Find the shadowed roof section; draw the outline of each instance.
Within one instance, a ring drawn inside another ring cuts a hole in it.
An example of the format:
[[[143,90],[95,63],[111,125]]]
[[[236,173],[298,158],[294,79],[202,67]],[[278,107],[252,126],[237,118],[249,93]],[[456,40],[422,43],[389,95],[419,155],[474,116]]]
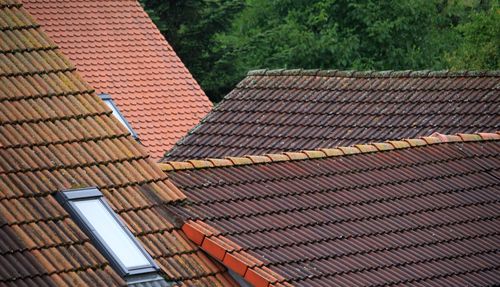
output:
[[[313,70],[259,70],[252,72],[194,129],[167,154],[163,160],[179,160],[200,159],[212,157],[238,156],[352,145],[398,138],[412,138],[429,135],[435,132],[446,134],[498,131],[500,123],[500,72],[432,72],[426,71],[374,72],[323,71]]]
[[[63,0],[23,0],[25,7],[37,20],[42,25],[44,30],[75,65],[86,81],[95,88],[98,94],[103,93],[109,94],[138,135],[141,142],[153,159],[159,159],[183,136],[198,123],[200,119],[208,113],[213,106],[192,76],[136,0]]]
[[[188,222],[182,227],[190,239],[211,255],[256,286],[492,286],[500,281],[500,133],[448,135],[436,134],[429,137],[334,148],[257,156],[234,157],[159,164],[169,177],[190,198],[177,210]]]
[[[158,264],[167,280],[186,285],[226,286],[234,284],[222,266],[211,260],[189,240],[181,229],[182,222],[169,211],[169,205],[185,201],[185,195],[174,186],[121,124],[112,116],[111,112],[63,55],[54,42],[50,40],[18,1],[0,0],[0,286],[119,286],[125,283],[54,197],[58,191],[86,187],[98,187],[111,206]]]

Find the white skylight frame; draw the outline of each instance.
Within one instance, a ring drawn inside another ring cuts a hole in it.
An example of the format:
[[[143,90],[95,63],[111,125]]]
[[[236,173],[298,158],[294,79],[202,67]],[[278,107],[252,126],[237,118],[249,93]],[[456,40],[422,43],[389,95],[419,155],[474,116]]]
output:
[[[121,276],[126,278],[128,277],[141,275],[156,274],[160,269],[152,258],[119,217],[111,208],[100,191],[94,187],[86,188],[74,189],[57,193],[56,197],[83,231],[87,234],[95,245],[109,261],[110,263]],[[129,267],[121,260],[116,247],[110,245],[106,242],[105,235],[99,233],[94,223],[89,221],[89,216],[83,213],[81,208],[77,207],[79,203],[91,201],[96,204],[100,204],[123,232],[120,236],[126,236],[125,241],[132,244],[136,248],[135,253],[139,252],[143,257],[147,263],[145,264]]]
[[[120,111],[114,102],[109,94],[100,94],[99,96],[113,112],[113,116],[124,126],[125,126],[130,133],[133,137],[134,139],[139,140],[138,136],[129,123]]]

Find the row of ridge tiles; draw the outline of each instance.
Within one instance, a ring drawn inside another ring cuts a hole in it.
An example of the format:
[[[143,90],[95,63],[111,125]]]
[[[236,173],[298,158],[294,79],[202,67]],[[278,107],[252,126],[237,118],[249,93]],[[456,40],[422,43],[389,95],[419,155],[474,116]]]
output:
[[[474,77],[483,76],[500,76],[500,70],[494,71],[485,70],[483,71],[458,71],[442,70],[438,71],[426,70],[408,70],[400,71],[396,70],[378,71],[335,70],[305,69],[293,69],[289,70],[285,69],[261,69],[259,70],[252,70],[247,73],[248,76],[309,76],[344,77],[366,77],[370,78],[375,77],[465,77],[476,76]]]
[[[194,169],[216,167],[223,167],[239,165],[266,163],[294,160],[299,160],[312,159],[372,152],[383,151],[435,144],[450,142],[492,140],[496,140],[500,139],[500,132],[494,133],[460,134],[452,135],[434,134],[430,136],[412,139],[398,140],[388,141],[379,143],[361,144],[345,147],[329,148],[325,148],[314,150],[307,150],[296,152],[287,152],[274,154],[254,155],[249,155],[241,157],[228,157],[220,159],[216,158],[208,158],[204,160],[170,161],[158,164],[162,170],[167,172],[177,170]]]

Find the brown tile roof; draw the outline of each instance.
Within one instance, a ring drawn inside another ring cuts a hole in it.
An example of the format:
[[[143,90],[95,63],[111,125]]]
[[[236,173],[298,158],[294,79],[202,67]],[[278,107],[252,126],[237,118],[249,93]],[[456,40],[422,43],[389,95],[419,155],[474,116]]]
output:
[[[492,286],[500,281],[500,133],[449,135],[436,134],[430,137],[300,152],[177,162],[160,164],[169,177],[190,199],[177,210],[189,221],[182,227],[189,238],[213,256],[257,286]]]
[[[16,0],[0,0],[0,243],[0,286],[108,286],[125,284],[123,279],[118,275],[56,200],[53,195],[58,191],[77,187],[98,186],[111,205],[153,257],[168,279],[187,285],[224,286],[233,284],[224,268],[211,260],[189,240],[180,228],[181,221],[169,211],[169,205],[185,201],[185,195],[172,184],[145,152],[111,114],[104,104],[55,45],[41,30],[39,26]]]
[[[342,146],[400,138],[410,138],[429,135],[435,132],[450,134],[462,132],[497,131],[500,127],[500,72],[488,72],[364,72],[288,70],[267,71],[252,71],[208,116],[167,154],[164,160],[182,160],[270,153]]]
[[[111,0],[22,0],[26,8],[38,21],[46,32],[76,66],[83,77],[97,92],[110,94],[127,120],[138,134],[141,141],[153,159],[158,159],[207,114],[213,106],[184,65],[136,0],[121,1]]]

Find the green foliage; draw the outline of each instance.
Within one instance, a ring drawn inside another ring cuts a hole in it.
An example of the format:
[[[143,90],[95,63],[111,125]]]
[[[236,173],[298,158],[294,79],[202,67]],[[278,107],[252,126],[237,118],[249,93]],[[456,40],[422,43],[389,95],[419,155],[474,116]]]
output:
[[[178,53],[212,100],[219,101],[249,70],[264,68],[379,69],[478,69],[483,68],[498,69],[499,23],[498,0],[492,4],[486,0],[275,0],[193,0],[177,1],[143,0],[158,24]]]
[[[500,11],[498,3],[492,6],[489,10],[471,14],[464,23],[459,24],[456,28],[461,37],[460,44],[457,49],[450,53],[446,53],[446,59],[451,69],[459,70],[464,69],[500,69]]]
[[[208,94],[211,95],[210,90],[211,81],[206,80],[213,76],[213,66],[220,56],[214,49],[217,44],[214,37],[218,33],[222,33],[231,27],[232,20],[244,8],[245,0],[140,0],[145,9],[162,33],[167,39],[183,62]]]

